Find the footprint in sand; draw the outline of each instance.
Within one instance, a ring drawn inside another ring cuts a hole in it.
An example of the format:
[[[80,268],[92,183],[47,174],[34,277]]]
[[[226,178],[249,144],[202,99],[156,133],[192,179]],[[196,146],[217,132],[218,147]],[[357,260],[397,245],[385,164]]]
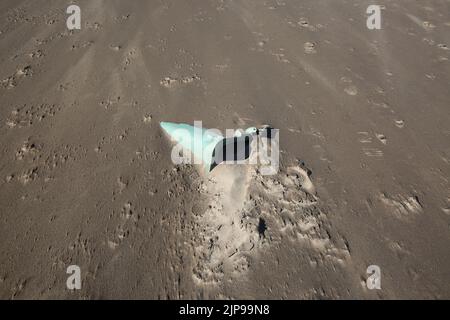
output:
[[[112,43],[109,47],[110,49],[117,52],[121,50],[123,48],[119,45],[112,45]]]
[[[304,45],[304,52],[307,54],[313,54],[317,53],[316,46],[316,44],[311,42],[306,42]]]
[[[326,214],[321,209],[315,187],[310,177],[312,172],[302,164],[290,166],[286,169],[282,169],[277,176],[270,177],[256,177],[256,181],[252,183],[251,193],[254,200],[256,211],[262,216],[269,227],[268,237],[275,239],[277,234],[271,232],[276,229],[287,239],[298,245],[303,246],[305,250],[310,250],[310,254],[323,262],[328,262],[342,264],[350,257],[348,247],[345,240],[338,237],[333,240],[327,227],[328,223]]]
[[[356,86],[352,85],[349,86],[344,89],[345,93],[346,93],[351,96],[356,96],[358,94],[358,90]]]
[[[15,74],[12,75],[4,79],[0,82],[3,88],[7,89],[11,89],[16,87],[18,83],[19,80],[23,78],[30,77],[33,75],[33,71],[31,66],[25,66],[25,67],[18,69]]]
[[[136,55],[137,50],[133,48],[133,49],[130,50],[124,60],[123,64],[122,71],[126,71],[129,66],[130,66]]]
[[[29,140],[28,140],[24,142],[20,149],[16,152],[15,157],[16,155],[16,160],[22,160],[26,157],[31,155],[32,156],[33,156],[39,151],[37,145]]]
[[[308,29],[311,31],[316,31],[318,27],[319,29],[323,26],[320,25],[317,25],[317,28],[313,25],[310,24],[307,19],[303,18],[301,18],[297,23],[300,27]]]
[[[399,128],[403,128],[405,124],[404,121],[405,120],[395,120],[395,125]]]
[[[204,182],[203,195],[210,199],[205,213],[199,215],[195,226],[199,231],[193,245],[195,261],[193,271],[193,278],[198,285],[217,285],[230,278],[244,277],[251,266],[251,261],[274,241],[280,241],[284,238],[293,243],[304,246],[305,250],[311,250],[311,254],[324,262],[343,264],[350,257],[347,246],[335,243],[326,227],[326,216],[318,206],[318,198],[315,187],[310,177],[312,172],[302,164],[283,169],[275,176],[263,176],[255,166],[226,166],[218,167],[216,172]],[[346,242],[339,238],[341,242]]]
[[[349,78],[344,76],[344,77],[341,78],[340,81],[341,82],[347,86],[344,88],[344,92],[351,96],[356,96],[358,93],[358,88],[354,85],[352,80]]]
[[[147,124],[151,123],[152,121],[152,115],[148,115],[148,114],[143,117],[143,122]]]
[[[372,138],[369,134],[369,132],[358,132],[359,137],[358,141],[361,143],[365,143],[364,144],[368,143],[372,143]]]
[[[15,109],[11,112],[11,116],[6,120],[6,125],[10,128],[19,128],[32,126],[34,124],[45,120],[54,116],[61,110],[61,106],[47,104],[33,105],[26,105],[26,104],[21,107]]]
[[[434,46],[435,45],[435,41],[432,39],[426,38],[424,38],[421,40],[431,46]]]
[[[39,174],[37,166],[33,168],[28,170],[19,175],[17,179],[22,185],[26,185],[38,178]]]
[[[114,249],[120,245],[125,239],[129,237],[132,232],[136,230],[136,225],[139,219],[139,215],[135,212],[136,210],[131,202],[126,202],[123,206],[121,210],[120,217],[120,221],[115,229],[113,238],[115,240],[108,240],[108,245],[110,249]]]
[[[387,139],[385,135],[383,134],[376,134],[377,139],[382,143],[385,145],[387,144]]]
[[[423,24],[423,26],[426,30],[431,31],[436,28],[436,26],[430,22],[428,21],[423,21],[422,26]]]

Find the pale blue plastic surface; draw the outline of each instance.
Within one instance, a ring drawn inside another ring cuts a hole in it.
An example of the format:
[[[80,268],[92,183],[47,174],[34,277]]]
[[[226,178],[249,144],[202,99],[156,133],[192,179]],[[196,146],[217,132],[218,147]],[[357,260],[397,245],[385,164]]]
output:
[[[220,134],[204,128],[196,127],[187,124],[167,122],[161,122],[160,124],[163,130],[176,142],[184,148],[192,152],[195,158],[202,162],[203,165],[206,172],[210,171],[211,166],[213,159],[213,151],[219,142],[225,138]],[[250,127],[243,132],[237,131],[235,132],[235,136],[254,135],[258,130],[254,127]]]
[[[213,151],[215,147],[224,137],[220,134],[208,131],[208,129],[196,127],[186,124],[181,124],[169,122],[161,122],[160,124],[163,129],[170,137],[184,148],[192,152],[194,157],[202,161],[204,167],[208,172],[211,165]]]

